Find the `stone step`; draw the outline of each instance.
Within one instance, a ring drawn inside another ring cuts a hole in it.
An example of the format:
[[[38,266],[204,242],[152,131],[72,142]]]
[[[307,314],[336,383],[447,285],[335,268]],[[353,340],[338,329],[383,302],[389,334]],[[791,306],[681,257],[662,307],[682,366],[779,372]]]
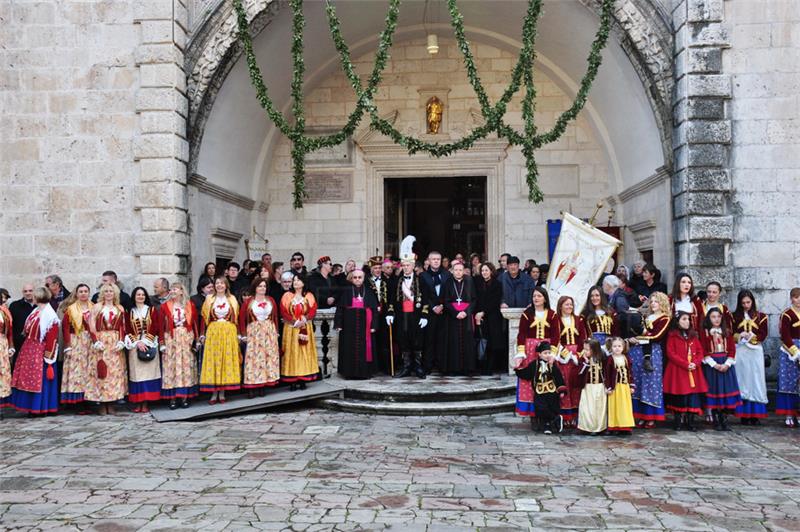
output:
[[[428,403],[464,401],[473,401],[498,398],[506,398],[515,394],[516,388],[516,383],[505,383],[500,381],[492,383],[480,383],[472,386],[468,389],[461,387],[439,387],[427,389],[419,389],[420,387],[395,388],[373,389],[364,387],[358,388],[346,388],[345,393],[345,399],[381,402],[405,402]]]
[[[503,412],[513,412],[515,405],[515,399],[514,395],[479,399],[431,402],[427,401],[382,401],[329,398],[317,401],[317,405],[323,408],[346,412],[379,415],[410,416],[441,416],[464,415],[482,415]]]

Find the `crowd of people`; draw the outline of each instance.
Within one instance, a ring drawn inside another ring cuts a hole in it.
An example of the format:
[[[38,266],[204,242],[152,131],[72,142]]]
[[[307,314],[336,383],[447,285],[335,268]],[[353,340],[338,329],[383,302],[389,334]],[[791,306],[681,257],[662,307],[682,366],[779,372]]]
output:
[[[421,261],[411,252],[399,257],[375,256],[362,265],[351,259],[340,266],[324,255],[309,272],[302,252],[293,253],[288,263],[274,262],[268,252],[259,261],[229,262],[222,272],[211,261],[203,267],[193,295],[180,283],[163,278],[153,281],[152,295],[141,285],[126,294],[113,271],[105,271],[95,295],[85,283],[69,292],[57,274],[46,277],[44,286],[24,285],[21,299],[11,302],[8,292],[0,288],[0,404],[34,415],[54,413],[67,406],[79,412],[111,413],[127,400],[137,412],[148,412],[150,403],[165,400],[171,409],[187,408],[200,393],[207,393],[209,404],[225,403],[229,394],[243,389],[251,398],[285,382],[294,391],[321,377],[312,322],[318,309],[336,308],[333,324],[339,335],[337,372],[345,379],[365,379],[377,374],[424,379],[433,371],[452,376],[508,371],[508,322],[502,317],[503,308],[522,308],[514,368],[518,377],[517,414],[531,418],[532,427],[550,433],[573,427],[587,433],[629,433],[633,427],[651,428],[673,411],[675,428],[696,430],[695,415],[704,416],[719,430],[729,429],[729,414],[754,425],[767,415],[765,365],[771,360],[762,347],[768,333],[767,316],[757,310],[754,294],[742,289],[733,313],[721,302],[722,286],[712,281],[698,294],[689,275],[679,274],[670,295],[657,267],[642,262],[607,273],[589,292],[580,315],[571,297],[561,297],[552,311],[546,286],[548,266],[503,253],[496,266],[478,255],[447,257],[433,250]],[[800,348],[800,289],[791,290],[791,306],[782,315],[776,413],[785,417],[786,426],[797,425]]]

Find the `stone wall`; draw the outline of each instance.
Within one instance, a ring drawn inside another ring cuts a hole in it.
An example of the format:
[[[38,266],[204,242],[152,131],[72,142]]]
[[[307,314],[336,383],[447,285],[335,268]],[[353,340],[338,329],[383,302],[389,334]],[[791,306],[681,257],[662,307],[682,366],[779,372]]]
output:
[[[753,288],[763,309],[770,314],[772,334],[777,334],[779,312],[789,304],[788,289],[800,285],[800,234],[798,230],[798,199],[800,195],[800,69],[800,10],[796,0],[725,1],[725,22],[731,47],[723,53],[724,70],[731,76],[732,96],[728,109],[733,128],[733,146],[730,164],[733,193],[731,207],[734,218],[734,235],[731,252],[736,288]]]
[[[0,173],[3,188],[0,223],[0,283],[17,295],[23,282],[41,283],[46,274],[59,273],[69,288],[78,282],[96,284],[103,269],[115,269],[128,287],[139,281],[139,274],[182,274],[186,254],[185,189],[176,184],[185,173],[185,95],[185,77],[180,66],[185,34],[179,21],[186,19],[182,0],[78,2],[43,0],[38,2],[10,1],[0,3],[0,66],[0,83],[3,114],[0,118]]]

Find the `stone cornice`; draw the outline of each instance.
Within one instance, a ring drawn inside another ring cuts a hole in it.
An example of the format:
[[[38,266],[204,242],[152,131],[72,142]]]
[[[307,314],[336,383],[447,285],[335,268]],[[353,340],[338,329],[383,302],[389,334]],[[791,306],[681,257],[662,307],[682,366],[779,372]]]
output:
[[[193,186],[203,193],[231,204],[249,210],[253,210],[256,206],[256,202],[248,197],[232,192],[218,185],[209,182],[207,178],[196,173],[189,175],[188,185]],[[262,202],[258,204],[258,209],[264,213],[267,205]]]
[[[662,166],[652,175],[638,183],[622,191],[618,196],[619,200],[623,202],[646,192],[661,185],[664,181],[668,180],[670,176],[670,172],[666,167]]]

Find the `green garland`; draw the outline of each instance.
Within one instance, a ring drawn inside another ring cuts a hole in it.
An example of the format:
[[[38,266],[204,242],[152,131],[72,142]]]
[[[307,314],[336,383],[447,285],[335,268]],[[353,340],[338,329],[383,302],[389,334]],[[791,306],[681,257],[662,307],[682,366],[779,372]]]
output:
[[[294,208],[301,208],[307,195],[305,188],[305,156],[310,152],[337,145],[353,134],[365,113],[369,114],[371,127],[406,148],[410,154],[423,152],[435,157],[447,156],[470,147],[494,131],[511,145],[520,146],[525,157],[530,201],[538,203],[544,199],[538,184],[538,171],[535,159],[535,150],[547,144],[557,141],[583,108],[602,61],[601,53],[608,40],[612,20],[614,0],[601,0],[600,24],[587,60],[588,67],[572,106],[560,115],[552,129],[540,135],[534,120],[536,93],[533,77],[537,28],[543,0],[529,0],[522,30],[522,47],[509,84],[500,99],[492,106],[481,82],[470,46],[465,35],[462,15],[455,0],[446,0],[457,44],[463,56],[468,79],[477,97],[485,123],[457,141],[449,143],[430,143],[401,133],[388,121],[380,117],[373,100],[387,62],[399,14],[400,0],[390,0],[372,71],[365,89],[354,69],[348,47],[341,34],[340,24],[333,2],[326,0],[326,13],[332,38],[344,72],[357,97],[356,106],[342,129],[328,136],[306,136],[303,97],[303,84],[305,69],[303,54],[303,29],[305,25],[302,0],[289,0],[293,12],[291,53],[294,66],[291,85],[293,125],[277,110],[270,97],[255,56],[246,13],[241,0],[233,0],[239,32],[250,76],[260,103],[275,126],[291,140],[294,175]],[[502,121],[510,101],[523,84],[526,88],[522,103],[523,133],[519,132]]]

